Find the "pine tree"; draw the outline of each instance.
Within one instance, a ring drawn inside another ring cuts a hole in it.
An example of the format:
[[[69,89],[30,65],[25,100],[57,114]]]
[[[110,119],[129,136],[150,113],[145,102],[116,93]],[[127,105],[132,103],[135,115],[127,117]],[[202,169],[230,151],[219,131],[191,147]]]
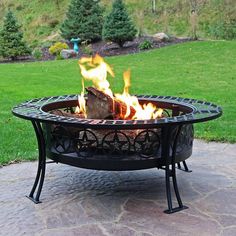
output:
[[[83,41],[88,41],[92,42],[101,39],[102,31],[103,20],[102,9],[99,4],[99,0],[71,0],[68,10],[66,14],[66,18],[62,24],[61,29],[61,34],[63,38],[69,40],[73,38],[79,38]]]
[[[32,52],[31,51],[23,40],[23,33],[20,31],[21,25],[18,23],[16,18],[11,10],[8,10],[4,19],[3,26],[0,32],[0,55],[4,58],[9,58],[13,60],[14,60],[19,56],[24,56],[28,55]]]
[[[103,30],[103,37],[105,40],[109,40],[116,43],[121,47],[123,47],[123,46],[126,41],[130,41],[133,40],[137,32],[137,31],[127,12],[122,0],[116,0],[113,2],[111,14],[110,12],[105,19]]]

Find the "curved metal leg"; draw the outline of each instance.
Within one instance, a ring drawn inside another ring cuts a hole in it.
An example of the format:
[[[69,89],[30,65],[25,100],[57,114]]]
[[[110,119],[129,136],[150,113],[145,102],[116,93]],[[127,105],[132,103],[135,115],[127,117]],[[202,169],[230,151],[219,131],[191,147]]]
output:
[[[177,167],[178,169],[189,173],[193,171],[191,169],[190,171],[185,161],[183,161],[182,163],[183,165],[183,169],[181,166],[181,162],[177,163]]]
[[[28,197],[31,200],[36,204],[41,203],[40,200],[39,200],[43,185],[44,181],[46,166],[46,157],[45,142],[43,134],[42,128],[39,122],[32,121],[32,122],[35,132],[37,138],[39,154],[38,161],[38,167],[36,176],[35,181],[33,185],[32,189]],[[37,189],[36,196],[35,194],[36,188]]]
[[[164,127],[163,133],[164,139],[163,152],[162,154],[166,161],[165,171],[166,177],[166,189],[167,197],[168,209],[164,211],[165,213],[169,214],[183,210],[189,208],[185,206],[184,206],[181,199],[178,188],[176,175],[175,160],[177,144],[178,138],[182,127],[180,126],[178,127],[177,128],[177,132],[175,138],[172,152],[172,156],[171,157],[169,153],[170,147],[170,139],[171,131],[169,127],[165,128]],[[173,207],[172,200],[170,182],[172,176],[172,178],[174,191],[175,191],[176,198],[179,206],[174,208]]]

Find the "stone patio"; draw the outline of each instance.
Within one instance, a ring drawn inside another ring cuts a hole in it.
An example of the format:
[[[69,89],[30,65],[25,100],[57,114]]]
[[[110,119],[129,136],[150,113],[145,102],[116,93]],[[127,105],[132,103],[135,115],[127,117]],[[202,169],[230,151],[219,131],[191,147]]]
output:
[[[36,173],[37,162],[30,162],[11,165],[0,169],[0,235],[12,235],[17,236],[21,235],[64,236],[76,235],[87,236],[120,236],[197,235],[227,235],[231,236],[236,235],[236,145],[216,143],[207,143],[195,139],[193,156],[187,161],[189,167],[194,172],[188,173],[177,170],[178,183],[183,202],[189,209],[170,215],[162,213],[167,208],[164,178],[164,171],[153,169],[141,171],[123,172],[115,172],[95,171],[76,168],[60,164],[47,164],[46,178],[41,197],[42,204],[35,205],[24,196],[30,192]]]

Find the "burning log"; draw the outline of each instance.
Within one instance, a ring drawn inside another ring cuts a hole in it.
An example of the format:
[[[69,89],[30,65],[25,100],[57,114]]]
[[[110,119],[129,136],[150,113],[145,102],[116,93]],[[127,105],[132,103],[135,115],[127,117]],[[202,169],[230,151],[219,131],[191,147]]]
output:
[[[86,89],[88,93],[87,97],[86,108],[87,114],[87,118],[92,119],[130,119],[134,116],[136,111],[133,107],[128,107],[124,102],[117,100],[119,99],[114,99],[110,96],[99,90],[93,87],[88,87]],[[84,114],[75,112],[71,112],[60,110],[54,110],[50,112],[53,114],[68,117],[85,118]]]
[[[87,103],[86,106],[87,112],[87,116],[88,118],[99,119],[130,119],[134,116],[136,112],[134,108],[133,107],[129,107],[123,102],[115,98],[114,99],[110,96],[99,90],[93,87],[89,87],[85,89],[88,93]]]
[[[96,119],[104,119],[113,118],[113,99],[108,95],[92,87],[89,87],[85,89],[88,92],[86,105],[87,117],[87,118]]]

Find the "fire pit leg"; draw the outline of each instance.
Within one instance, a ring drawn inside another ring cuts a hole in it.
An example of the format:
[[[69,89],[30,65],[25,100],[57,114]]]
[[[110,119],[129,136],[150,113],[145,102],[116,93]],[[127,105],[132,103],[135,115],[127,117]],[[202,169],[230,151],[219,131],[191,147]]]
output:
[[[169,214],[177,212],[189,208],[185,206],[184,206],[181,199],[178,188],[176,174],[175,161],[176,151],[178,139],[182,126],[178,126],[180,127],[177,127],[177,132],[174,141],[172,153],[171,157],[169,153],[170,148],[170,144],[171,128],[169,127],[163,129],[163,136],[164,140],[163,147],[163,151],[162,155],[163,155],[166,161],[165,171],[166,177],[166,189],[167,197],[168,209],[164,211],[165,213]],[[175,193],[177,201],[179,206],[174,208],[173,208],[171,192],[170,180],[172,176],[172,180]]]
[[[38,168],[34,184],[30,193],[27,197],[31,200],[36,204],[41,203],[41,202],[39,199],[43,185],[44,181],[46,165],[46,157],[45,142],[43,134],[42,128],[39,122],[36,122],[32,121],[33,126],[36,134],[38,145],[39,154],[38,161]],[[37,187],[37,191],[35,197],[34,194]]]
[[[181,163],[179,162],[178,164],[177,162],[177,167],[178,169],[189,173],[193,171],[191,169],[190,171],[185,161],[182,162],[183,164],[183,168],[181,167]]]

